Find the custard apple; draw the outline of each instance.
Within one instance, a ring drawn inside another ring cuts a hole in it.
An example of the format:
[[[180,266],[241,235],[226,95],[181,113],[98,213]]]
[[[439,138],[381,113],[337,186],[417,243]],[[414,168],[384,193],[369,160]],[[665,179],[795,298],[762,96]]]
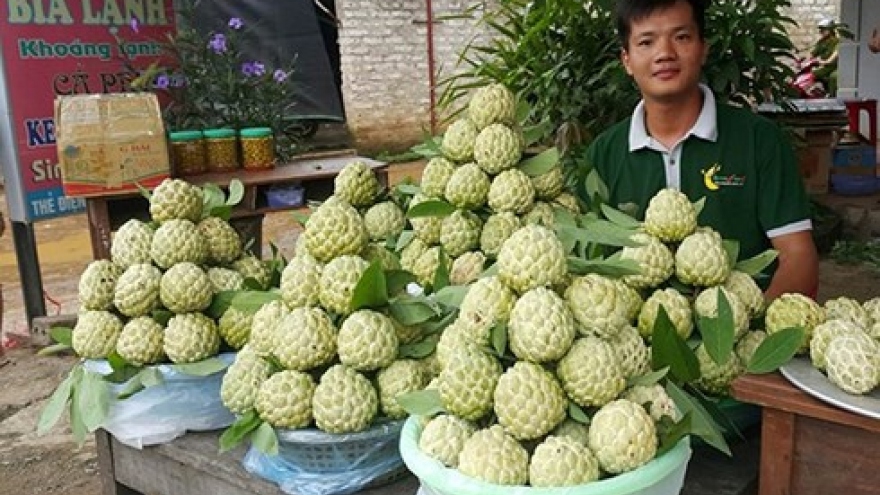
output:
[[[212,319],[201,313],[185,313],[173,316],[167,323],[163,345],[165,353],[172,362],[177,364],[197,362],[217,354],[220,344],[220,337],[216,324]]]
[[[244,276],[237,271],[229,268],[217,267],[209,267],[206,272],[215,294],[226,291],[235,291],[243,289],[244,285]]]
[[[693,331],[694,325],[690,301],[683,295],[673,288],[656,289],[644,302],[638,317],[638,327],[640,334],[648,340],[652,339],[655,322],[661,306],[663,307],[682,339],[688,339]]]
[[[362,218],[355,208],[344,200],[337,197],[331,197],[324,202],[312,213],[302,234],[305,238],[305,245],[308,252],[320,262],[325,263],[336,257],[344,255],[354,255],[362,251],[368,240],[368,234]]]
[[[232,263],[231,267],[240,273],[245,280],[249,279],[256,283],[259,288],[268,289],[271,281],[271,270],[268,264],[253,254],[246,253]]]
[[[474,210],[482,206],[486,203],[488,194],[490,187],[490,180],[488,175],[475,163],[468,163],[456,168],[446,185],[444,196],[453,206],[462,209]]]
[[[163,345],[164,327],[152,318],[148,316],[139,316],[128,321],[123,327],[116,343],[116,353],[128,363],[134,366],[143,366],[160,362],[164,356]]]
[[[647,346],[636,328],[626,325],[619,330],[617,334],[606,340],[612,347],[623,369],[624,375],[627,379],[634,378],[645,374],[651,371],[651,349]]]
[[[148,263],[152,262],[150,251],[154,230],[150,225],[137,219],[129,219],[114,233],[110,251],[112,261],[121,268],[125,269],[134,264]]]
[[[628,324],[627,316],[629,310],[627,301],[623,300],[613,280],[595,273],[590,273],[582,276],[575,277],[565,291],[565,298],[571,308],[581,334],[589,333],[605,338],[609,338],[615,335]]]
[[[115,349],[118,338],[123,328],[123,322],[114,314],[108,311],[87,310],[80,312],[77,316],[77,320],[72,331],[72,348],[77,355],[86,359],[103,359],[109,356]]]
[[[533,440],[545,435],[562,422],[566,415],[568,403],[565,393],[559,383],[553,375],[538,364],[522,361],[518,361],[504,372],[498,380],[494,393],[494,411],[500,424],[504,427],[506,432],[520,440]]]
[[[565,248],[554,232],[545,227],[536,225],[528,225],[522,227],[511,235],[503,244],[499,252],[497,264],[499,279],[518,293],[523,293],[534,288],[544,286],[551,286],[563,282],[567,273],[567,265]]]
[[[872,325],[873,320],[866,309],[857,301],[849,297],[842,296],[826,300],[823,306],[825,311],[826,319],[841,319],[853,322],[858,326],[864,329],[868,328]]]
[[[334,179],[334,196],[340,198],[349,204],[358,207],[371,205],[375,200],[381,190],[381,186],[375,174],[368,165],[361,161],[357,160],[346,164]]]
[[[226,408],[235,414],[244,414],[253,408],[261,385],[273,372],[272,365],[258,354],[249,346],[246,346],[237,353],[235,360],[229,367],[223,377],[220,392],[221,400]]]
[[[249,338],[249,347],[258,354],[265,357],[271,355],[274,349],[275,341],[275,332],[279,323],[291,310],[280,300],[275,300],[267,303],[262,306],[255,312],[252,320],[250,337]]]
[[[152,260],[162,269],[167,269],[176,263],[189,262],[200,265],[206,261],[208,254],[208,246],[206,241],[196,225],[191,221],[183,219],[173,219],[165,222],[156,230],[153,236],[150,251]]]
[[[411,268],[411,272],[415,275],[419,285],[424,286],[433,285],[437,271],[442,263],[448,269],[450,262],[449,256],[444,252],[440,246],[434,246],[429,248],[417,258]]]
[[[403,212],[399,206],[391,201],[384,201],[371,206],[364,214],[364,225],[371,240],[381,241],[398,236],[403,230],[406,223],[406,219]]]
[[[331,320],[324,310],[318,307],[301,307],[293,309],[276,324],[273,334],[273,353],[280,365],[287,369],[301,371],[307,371],[320,366],[328,364],[334,359],[337,351],[336,330]]]
[[[374,242],[366,245],[364,249],[359,255],[371,264],[374,262],[379,262],[380,267],[384,270],[388,271],[401,269],[399,260],[395,254],[383,244],[379,242]]]
[[[732,352],[727,356],[725,362],[721,363],[717,363],[708,353],[703,344],[700,344],[696,349],[695,353],[699,363],[700,371],[700,378],[694,383],[697,387],[705,392],[713,395],[724,396],[729,394],[729,387],[733,380],[745,372],[744,367],[736,353]]]
[[[396,359],[399,345],[395,328],[390,318],[382,313],[366,309],[361,309],[350,314],[342,323],[337,334],[338,355],[341,363],[359,371],[372,371],[389,366]]]
[[[528,480],[529,457],[527,452],[516,439],[504,431],[503,427],[499,425],[493,425],[486,429],[480,430],[471,435],[465,442],[460,453],[458,467],[459,471],[467,476],[498,485],[525,485]]]
[[[483,129],[488,126],[495,123],[513,124],[516,118],[516,99],[512,91],[502,84],[494,83],[479,88],[474,92],[468,103],[468,115],[478,129]]]
[[[532,487],[545,487],[550,488],[582,485],[598,480],[600,476],[599,462],[588,446],[570,438],[551,435],[537,446],[531,458],[529,468],[529,482]]]
[[[322,376],[315,390],[312,401],[314,416],[318,428],[326,432],[337,434],[358,432],[367,429],[375,417],[378,411],[378,395],[370,380],[352,368],[341,364],[337,364],[328,369]]]
[[[480,239],[480,248],[489,258],[496,258],[504,242],[517,230],[521,227],[520,219],[512,212],[502,212],[491,215],[486,221],[481,232]]]
[[[240,235],[230,223],[218,217],[210,216],[199,222],[197,226],[199,231],[207,244],[207,262],[211,264],[227,264],[232,262],[240,257],[243,251],[242,241]]]
[[[227,343],[232,349],[241,349],[248,341],[250,336],[254,313],[233,307],[229,307],[223,313],[218,321],[218,331],[223,341]]]
[[[149,210],[152,220],[161,223],[175,219],[183,219],[192,222],[197,222],[201,219],[203,211],[203,192],[199,187],[182,180],[169,178],[162,181],[151,193]]]
[[[428,384],[428,378],[421,364],[417,361],[409,359],[402,359],[395,361],[377,373],[376,382],[381,410],[385,416],[394,419],[405,418],[408,414],[397,401],[398,396],[411,392],[422,390]]]
[[[697,214],[693,205],[685,194],[675,189],[665,188],[656,193],[649,202],[645,212],[644,228],[646,232],[657,237],[664,242],[676,242],[681,241],[694,232],[697,226]]]
[[[319,300],[323,308],[340,315],[349,315],[353,310],[351,304],[354,290],[361,277],[369,266],[368,262],[358,256],[345,255],[334,259],[325,265],[321,275],[320,283]]]
[[[562,167],[558,163],[548,171],[536,176],[531,177],[532,184],[534,188],[537,199],[548,201],[555,199],[562,193],[564,186],[564,180]]]
[[[482,273],[484,269],[486,261],[486,255],[479,251],[469,251],[460,255],[453,260],[449,272],[449,280],[451,285],[466,285],[478,279]]]
[[[254,402],[254,407],[261,419],[276,428],[288,428],[293,429],[307,427],[312,422],[312,397],[316,388],[313,378],[309,374],[297,371],[285,370],[269,376],[260,386]]]
[[[602,470],[611,474],[618,474],[631,471],[651,461],[656,455],[658,443],[654,421],[641,405],[625,399],[618,399],[605,405],[593,416],[589,433],[589,447],[595,454]]]
[[[110,310],[113,304],[115,289],[122,270],[110,260],[96,260],[90,262],[80,277],[78,287],[78,295],[81,308],[87,310]]]
[[[623,247],[620,255],[621,259],[634,260],[638,265],[640,270],[639,274],[623,276],[623,281],[635,288],[640,289],[655,288],[667,280],[674,273],[674,257],[669,248],[656,237],[645,233],[637,233],[630,236],[633,240],[642,244],[636,247]]]
[[[450,160],[461,163],[472,161],[474,156],[474,144],[479,131],[475,124],[469,118],[459,118],[450,124],[447,128],[443,136],[441,143],[441,152]]]
[[[183,262],[172,266],[161,276],[159,287],[159,297],[161,302],[166,308],[175,313],[184,313],[202,311],[210,305],[213,297],[213,287],[207,275],[203,269],[193,263]]]
[[[555,210],[550,204],[542,201],[534,202],[531,208],[520,220],[525,224],[537,224],[552,228],[555,226]]]
[[[714,318],[718,317],[718,301],[719,293],[724,294],[730,308],[732,315],[732,321],[735,340],[741,337],[748,331],[750,320],[749,322],[748,312],[745,306],[735,294],[721,286],[706,288],[698,294],[694,301],[694,313],[697,318]]]
[[[510,349],[519,359],[539,363],[555,361],[561,358],[567,353],[573,342],[576,334],[575,321],[567,303],[557,294],[551,290],[543,287],[538,287],[525,293],[516,301],[511,312],[508,327],[508,337]]]
[[[753,278],[746,273],[736,270],[732,270],[723,284],[724,288],[736,295],[745,306],[749,319],[757,318],[763,315],[765,302],[763,292]]]
[[[663,417],[668,417],[674,421],[678,421],[682,417],[675,403],[663,387],[657,383],[650,385],[635,385],[625,390],[620,398],[631,401],[644,407],[651,417],[656,422],[660,422]]]
[[[626,313],[628,322],[635,324],[641,311],[644,301],[640,293],[636,289],[629,285],[618,280],[615,286],[618,290],[618,296],[625,301],[627,309]]]
[[[578,199],[570,193],[564,192],[553,199],[552,204],[561,206],[572,213],[579,214],[581,213],[581,208]]]
[[[550,433],[554,436],[568,438],[585,446],[588,446],[588,435],[589,429],[588,425],[574,420],[568,417]]]
[[[417,216],[409,219],[411,226],[417,237],[427,245],[433,245],[439,243],[440,239],[443,217],[434,215],[428,216]],[[410,202],[409,209],[423,202],[436,200],[436,198],[431,198],[421,195],[415,195]]]
[[[160,285],[163,274],[160,269],[150,264],[135,264],[127,268],[117,281],[113,304],[120,313],[129,317],[135,317],[147,315],[160,306]]]
[[[456,257],[466,252],[478,247],[479,243],[482,222],[478,216],[474,213],[466,210],[457,210],[442,219],[440,235],[439,241],[446,252],[450,257]]]
[[[616,398],[620,392],[624,390],[626,383],[624,371],[612,346],[598,337],[589,335],[575,340],[567,354],[559,361],[556,371],[561,383],[569,398],[583,407],[601,406]]]
[[[289,308],[317,305],[319,300],[320,284],[322,265],[309,255],[298,255],[290,260],[282,272],[280,280],[280,286],[281,298]]]
[[[475,425],[471,422],[453,415],[443,414],[433,418],[425,425],[419,438],[418,445],[420,450],[430,457],[439,461],[448,467],[457,467],[460,453],[466,441],[476,430]]]
[[[490,124],[479,132],[474,142],[473,152],[475,161],[487,174],[495,175],[512,168],[519,162],[522,154],[522,144],[516,131],[504,124]],[[526,177],[529,187],[532,188],[530,180]]]
[[[468,339],[479,345],[488,345],[490,340],[490,331],[495,324],[502,323],[507,323],[516,300],[516,295],[495,276],[491,276],[479,279],[470,286],[464,296],[460,305],[458,322],[460,327]]]
[[[493,404],[493,395],[495,387],[502,372],[501,365],[495,357],[486,353],[473,343],[463,341],[448,357],[440,376],[438,385],[445,409],[449,412],[466,419],[476,421],[492,411]]]
[[[440,197],[444,195],[446,186],[456,167],[454,163],[446,158],[438,156],[429,160],[423,169],[420,184],[421,190],[424,195],[431,197]]]
[[[508,211],[518,214],[524,214],[534,207],[535,191],[530,179],[527,175],[518,169],[503,170],[492,179],[487,197],[488,206],[496,213]]]
[[[793,293],[787,293],[781,295],[772,301],[766,309],[764,318],[765,328],[769,336],[788,327],[799,327],[803,329],[804,338],[798,352],[805,352],[812,336],[813,329],[818,325],[824,322],[826,318],[824,309],[812,299],[801,294]]]
[[[723,246],[721,236],[712,229],[704,227],[687,236],[681,243],[675,253],[675,274],[680,281],[686,284],[707,287],[722,284],[727,278],[731,270],[727,253]]]
[[[766,338],[768,334],[762,330],[750,330],[741,338],[737,342],[734,349],[742,364],[747,367],[751,361],[756,351]]]
[[[845,392],[858,395],[870,392],[880,384],[880,343],[863,333],[848,333],[831,339],[825,354],[826,364],[826,372],[829,380]]]
[[[826,370],[826,354],[829,343],[834,338],[840,335],[856,333],[865,333],[864,329],[851,321],[842,319],[830,319],[816,326],[813,331],[809,345],[809,352],[811,361],[814,367],[820,370]]]

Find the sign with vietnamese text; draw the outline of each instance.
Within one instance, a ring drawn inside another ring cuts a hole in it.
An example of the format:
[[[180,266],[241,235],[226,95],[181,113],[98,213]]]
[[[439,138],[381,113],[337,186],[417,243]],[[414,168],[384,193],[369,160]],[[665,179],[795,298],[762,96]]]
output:
[[[0,53],[2,57],[0,80],[0,157],[2,162],[11,218],[16,221],[30,221],[55,217],[83,211],[85,207],[84,199],[64,196],[57,156],[52,102],[57,95],[116,93],[126,91],[129,83],[137,74],[130,68],[144,68],[162,56],[162,42],[174,28],[173,0],[0,0]]]

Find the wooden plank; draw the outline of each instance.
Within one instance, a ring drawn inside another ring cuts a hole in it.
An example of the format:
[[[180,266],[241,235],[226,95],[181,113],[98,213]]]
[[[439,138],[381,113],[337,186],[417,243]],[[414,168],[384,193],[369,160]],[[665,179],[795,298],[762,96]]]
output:
[[[773,409],[765,408],[763,412],[762,425],[761,461],[759,479],[759,495],[790,495],[789,487],[792,474],[795,422],[794,414]]]
[[[795,387],[779,373],[759,375],[745,375],[735,380],[732,386],[732,394],[736,399],[750,403],[796,413],[800,415],[851,426],[874,432],[880,432],[880,421],[864,416],[852,413],[825,403],[814,398]]]
[[[86,198],[87,217],[89,224],[89,230],[92,248],[93,259],[110,259],[111,231],[109,214],[107,201],[104,197]]]

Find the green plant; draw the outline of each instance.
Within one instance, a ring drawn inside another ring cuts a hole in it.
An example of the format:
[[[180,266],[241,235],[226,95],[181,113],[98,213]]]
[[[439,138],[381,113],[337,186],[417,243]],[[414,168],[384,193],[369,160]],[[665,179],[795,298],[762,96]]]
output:
[[[440,102],[455,113],[471,88],[491,82],[503,82],[532,107],[526,123],[544,125],[541,140],[545,145],[554,142],[563,154],[572,146],[589,142],[598,134],[630,114],[639,97],[637,89],[622,67],[613,13],[613,0],[580,1],[576,0],[499,0],[497,8],[485,13],[479,21],[489,30],[488,42],[472,42],[461,52],[459,72],[440,80],[443,91]],[[737,0],[719,0],[711,4],[707,12],[707,39],[710,54],[704,69],[705,80],[720,99],[746,105],[765,101],[769,97],[779,99],[787,93],[787,82],[794,73],[789,65],[795,50],[787,35],[787,28],[795,22],[781,12],[791,4],[788,0],[745,2]]]

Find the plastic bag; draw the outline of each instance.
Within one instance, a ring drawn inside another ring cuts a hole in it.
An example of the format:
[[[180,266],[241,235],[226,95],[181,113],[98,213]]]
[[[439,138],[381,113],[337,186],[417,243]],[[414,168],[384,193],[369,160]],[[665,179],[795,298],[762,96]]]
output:
[[[277,484],[283,492],[293,495],[339,495],[357,492],[368,486],[389,482],[405,471],[398,447],[401,429],[404,422],[400,420],[377,424],[367,431],[344,435],[333,435],[315,429],[279,431],[279,455],[269,455],[251,447],[242,461],[247,471]]]
[[[419,478],[421,485],[417,495],[676,495],[680,493],[683,486],[688,462],[691,456],[691,450],[688,438],[682,439],[673,449],[635,470],[606,479],[574,487],[558,488],[542,488],[501,486],[492,484],[466,476],[455,469],[447,468],[440,462],[421,452],[418,447],[418,439],[422,430],[417,417],[409,417],[401,433],[400,450],[403,458],[410,471]]]
[[[145,446],[167,443],[189,431],[207,431],[225,428],[234,422],[235,418],[221,402],[220,389],[225,370],[206,376],[197,376],[181,373],[169,365],[157,365],[157,369],[163,380],[161,384],[146,388],[125,399],[112,400],[106,419],[101,426],[123,444],[139,449]],[[89,360],[84,362],[86,370],[105,375],[112,373],[111,365],[103,360]],[[218,356],[227,366],[234,361],[235,353],[225,353]],[[110,384],[111,394],[115,396],[125,389],[126,384]]]

